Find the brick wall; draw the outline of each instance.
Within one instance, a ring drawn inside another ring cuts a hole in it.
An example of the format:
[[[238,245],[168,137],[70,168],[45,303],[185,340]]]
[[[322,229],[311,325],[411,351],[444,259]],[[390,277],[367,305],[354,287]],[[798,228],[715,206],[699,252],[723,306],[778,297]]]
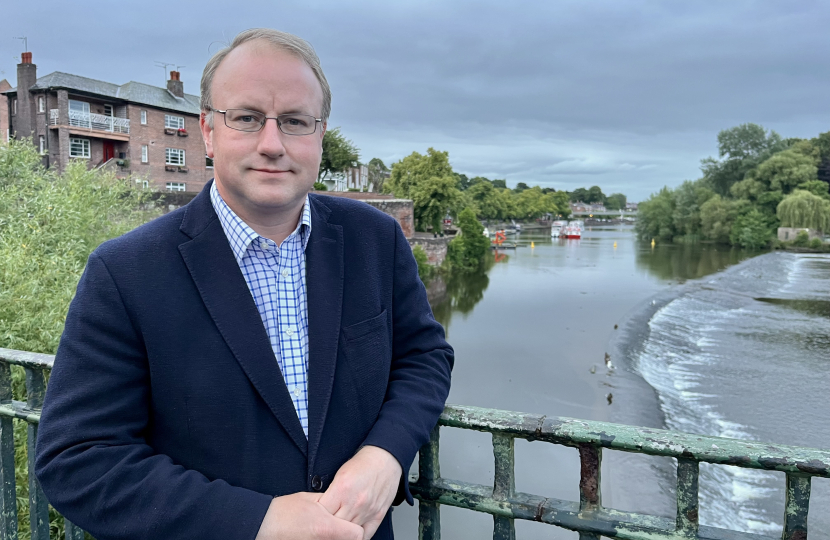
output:
[[[167,182],[185,183],[187,192],[199,192],[213,176],[213,168],[206,168],[205,147],[201,135],[198,116],[166,111],[136,104],[129,104],[127,113],[130,120],[130,139],[128,155],[131,173],[138,178],[149,180],[151,189],[165,190]],[[185,150],[186,173],[166,170],[166,148],[173,148]],[[166,114],[184,117],[188,136],[168,135],[164,132]],[[148,163],[141,163],[141,148],[145,144],[148,148]],[[141,110],[147,111],[147,125],[141,125]]]
[[[7,98],[4,94],[0,94],[0,144],[6,143],[9,127],[9,103]],[[0,81],[0,92],[2,92],[10,89],[13,87],[4,79]]]
[[[806,231],[810,240],[817,238],[821,239],[823,235],[820,231],[813,229],[801,228],[779,227],[777,230],[778,241],[794,241],[797,237],[798,233],[802,231]]]
[[[409,238],[409,243],[412,248],[416,246],[421,246],[427,254],[429,264],[436,266],[442,264],[446,257],[449,243],[452,237],[441,237],[437,238],[421,237]]]

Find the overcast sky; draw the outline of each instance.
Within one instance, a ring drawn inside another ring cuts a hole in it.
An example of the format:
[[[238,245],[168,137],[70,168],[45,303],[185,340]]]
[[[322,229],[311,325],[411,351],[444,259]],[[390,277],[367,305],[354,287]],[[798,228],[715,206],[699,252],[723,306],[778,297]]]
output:
[[[615,0],[499,1],[259,1],[237,2],[148,0],[133,2],[47,0],[34,4],[16,2],[4,5],[0,28],[0,76],[16,86],[16,66],[24,46],[12,37],[26,36],[40,75],[61,71],[121,84],[132,80],[163,86],[166,79],[155,60],[180,65],[186,92],[196,94],[206,59],[241,30],[263,25],[299,34],[316,48],[334,93],[330,127],[339,127],[360,149],[363,162],[377,156],[389,164],[415,151],[425,152],[428,147],[449,151],[452,168],[461,173],[568,190],[599,184],[606,194],[622,192],[639,201],[661,187],[699,177],[699,159],[716,154],[717,131],[746,122],[757,122],[788,137],[811,137],[830,129],[830,2],[793,0],[759,2],[735,0],[682,1]]]

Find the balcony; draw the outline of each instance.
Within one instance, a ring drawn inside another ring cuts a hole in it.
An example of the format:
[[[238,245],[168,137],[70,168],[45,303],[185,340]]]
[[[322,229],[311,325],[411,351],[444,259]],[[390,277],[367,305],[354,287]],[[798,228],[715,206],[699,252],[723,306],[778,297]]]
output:
[[[128,135],[130,132],[130,120],[128,119],[78,111],[68,110],[69,126],[97,132],[105,132]],[[55,127],[59,125],[60,113],[59,109],[50,109],[50,125]],[[85,134],[89,135],[94,133],[85,132],[77,134]]]

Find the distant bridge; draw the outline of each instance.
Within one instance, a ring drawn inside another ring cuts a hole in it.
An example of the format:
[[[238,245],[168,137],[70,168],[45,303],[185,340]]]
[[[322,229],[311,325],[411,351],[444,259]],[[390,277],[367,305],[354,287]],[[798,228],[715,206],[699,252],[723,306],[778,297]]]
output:
[[[618,218],[621,216],[625,218],[636,218],[638,212],[629,210],[628,211],[608,210],[602,212],[586,211],[572,211],[571,216],[576,217],[590,217],[613,218]]]

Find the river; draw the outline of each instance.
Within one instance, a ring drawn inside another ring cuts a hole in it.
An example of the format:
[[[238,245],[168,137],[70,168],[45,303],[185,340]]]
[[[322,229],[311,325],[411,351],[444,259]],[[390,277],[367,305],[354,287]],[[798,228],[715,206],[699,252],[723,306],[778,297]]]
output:
[[[522,233],[518,249],[489,262],[485,271],[473,276],[449,278],[444,297],[433,300],[435,316],[444,326],[457,355],[449,403],[606,421],[786,444],[830,448],[830,417],[825,395],[830,385],[830,256],[784,253],[756,254],[712,245],[655,245],[636,241],[631,227],[599,228],[588,229],[580,241],[552,240],[544,235]],[[744,531],[779,535],[783,513],[783,473],[747,471],[730,466],[701,466],[701,523]],[[603,504],[608,507],[673,516],[674,460],[605,451],[603,459]],[[578,501],[579,462],[576,450],[544,443],[516,440],[517,491]],[[441,468],[444,477],[486,484],[493,483],[493,462],[489,435],[447,428],[442,430]],[[443,538],[489,538],[492,534],[491,516],[442,506]],[[818,509],[830,507],[830,480],[813,479],[811,533],[830,533],[830,519]],[[516,521],[518,539],[576,538],[577,534],[537,523]],[[404,540],[417,538],[417,502],[415,508],[402,507],[394,511],[396,537]]]

